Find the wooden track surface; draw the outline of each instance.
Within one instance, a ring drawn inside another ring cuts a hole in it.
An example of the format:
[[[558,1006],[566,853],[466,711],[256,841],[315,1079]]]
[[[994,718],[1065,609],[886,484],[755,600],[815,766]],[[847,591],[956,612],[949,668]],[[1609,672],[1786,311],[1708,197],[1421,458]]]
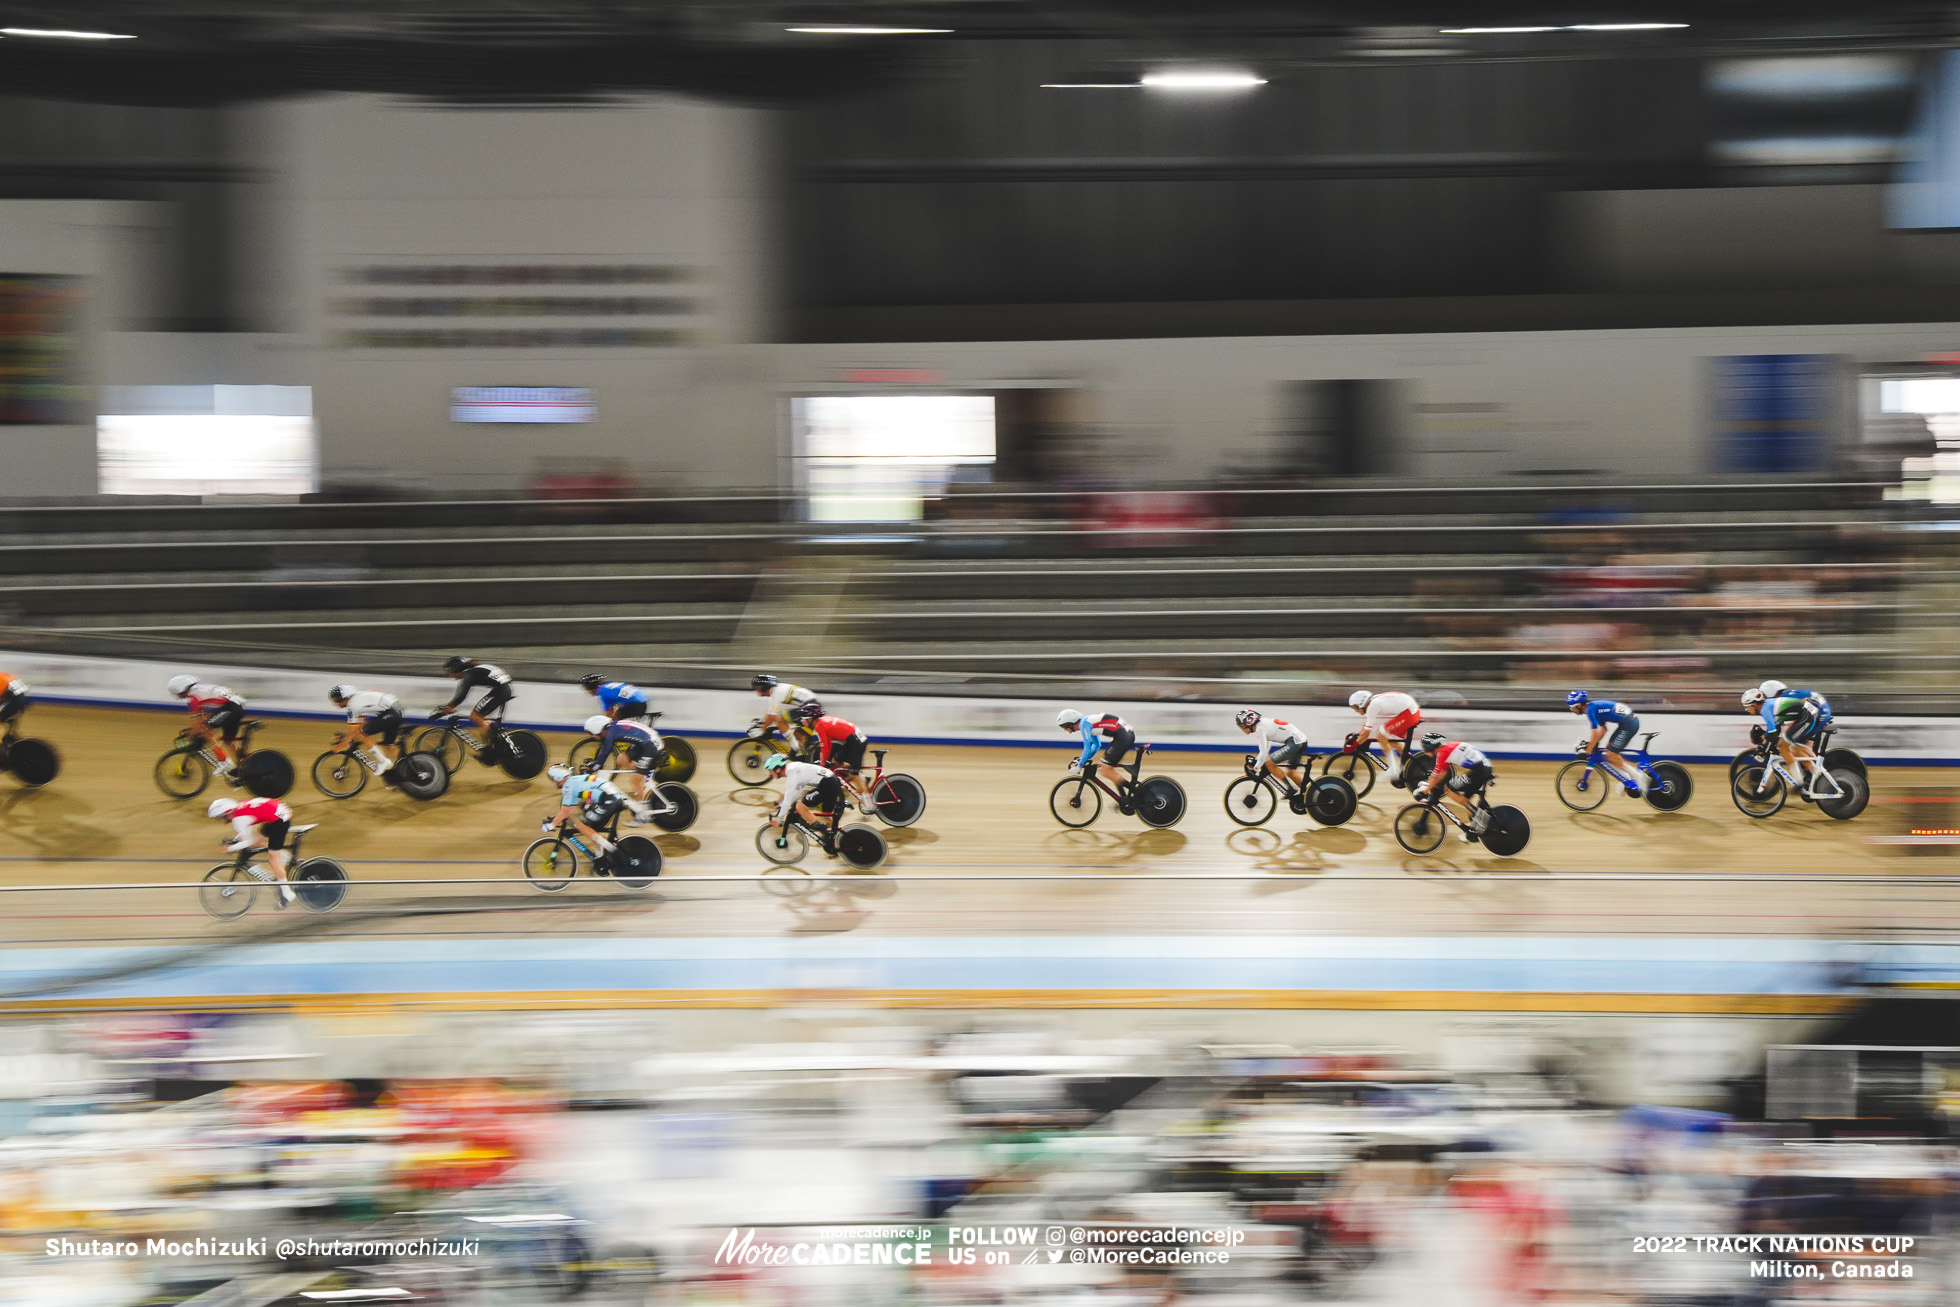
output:
[[[1748,820],[1728,800],[1724,768],[1695,767],[1696,795],[1685,811],[1664,815],[1616,792],[1595,814],[1568,812],[1551,791],[1557,763],[1500,763],[1496,798],[1527,810],[1534,837],[1520,858],[1502,859],[1451,838],[1435,856],[1415,858],[1396,845],[1389,823],[1407,797],[1380,780],[1349,825],[1328,829],[1282,811],[1262,830],[1236,828],[1222,810],[1223,786],[1240,772],[1238,754],[1154,754],[1145,774],[1174,775],[1189,794],[1190,811],[1177,828],[1152,831],[1108,808],[1090,830],[1066,831],[1048,814],[1047,798],[1072,750],[898,746],[887,762],[925,782],[930,806],[917,827],[886,832],[892,855],[881,875],[835,877],[806,899],[787,903],[752,884],[705,881],[762,871],[752,840],[775,791],[737,787],[723,766],[728,740],[696,739],[701,818],[689,832],[659,837],[668,861],[658,888],[638,897],[582,880],[563,895],[544,896],[522,882],[517,860],[557,801],[543,777],[524,784],[468,762],[445,798],[420,804],[374,782],[354,800],[329,801],[312,788],[308,769],[333,735],[330,723],[271,720],[258,742],[288,753],[300,778],[289,799],[302,822],[319,822],[305,849],[346,861],[358,884],[349,908],[448,904],[456,915],[364,921],[368,933],[737,933],[863,929],[911,932],[1331,932],[1726,933],[1937,937],[1960,925],[1953,846],[1882,842],[1917,829],[1960,829],[1960,772],[1881,768],[1866,815],[1840,824],[1797,802],[1769,821]],[[218,861],[223,826],[202,816],[219,784],[192,802],[170,801],[155,788],[150,771],[181,723],[173,714],[36,705],[23,732],[52,740],[64,757],[61,777],[38,792],[0,776],[0,885],[74,887],[192,882]],[[207,921],[182,889],[4,895],[0,943],[208,939],[239,927]],[[388,881],[497,879],[505,885],[389,886]],[[807,867],[820,877],[837,866],[813,852]],[[549,737],[555,757],[576,737]]]

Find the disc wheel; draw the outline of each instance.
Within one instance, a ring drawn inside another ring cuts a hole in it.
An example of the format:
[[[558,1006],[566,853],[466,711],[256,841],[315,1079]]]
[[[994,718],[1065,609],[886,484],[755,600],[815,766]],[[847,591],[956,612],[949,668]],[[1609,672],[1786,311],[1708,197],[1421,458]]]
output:
[[[1323,826],[1341,826],[1352,818],[1358,807],[1358,796],[1346,782],[1337,776],[1324,776],[1309,784],[1306,800],[1308,815]]]
[[[1498,856],[1511,857],[1521,852],[1529,842],[1531,832],[1528,818],[1520,809],[1510,805],[1499,805],[1490,809],[1488,822],[1481,836],[1485,848]]]
[[[411,738],[408,748],[412,752],[431,754],[437,758],[446,772],[452,776],[460,769],[470,752],[459,734],[447,724],[424,727]]]
[[[541,737],[529,730],[510,730],[500,734],[496,747],[497,764],[511,779],[531,780],[543,771],[548,757],[546,747]]]
[[[918,821],[926,809],[926,794],[923,784],[909,774],[888,774],[881,779],[871,793],[873,809],[882,822],[894,827],[907,827]]]
[[[349,877],[344,867],[337,861],[327,858],[313,858],[301,863],[294,872],[294,892],[301,905],[314,912],[326,912],[338,907],[346,896]]]
[[[449,787],[450,775],[435,756],[424,753],[408,753],[395,768],[398,788],[410,797],[419,801],[430,801],[442,796]]]
[[[685,783],[691,779],[697,770],[698,762],[696,753],[692,745],[684,739],[663,735],[662,740],[666,756],[654,773],[656,780],[662,782]]]
[[[1136,809],[1138,817],[1146,824],[1154,828],[1167,828],[1175,825],[1180,821],[1188,806],[1185,792],[1176,781],[1168,777],[1158,776],[1143,780],[1136,788]]]
[[[1248,775],[1236,778],[1227,785],[1224,794],[1224,807],[1229,818],[1239,826],[1256,827],[1265,824],[1277,810],[1278,800],[1271,787],[1258,777]]]
[[[280,751],[267,749],[254,751],[238,764],[238,774],[246,789],[256,796],[268,798],[282,798],[291,791],[296,777],[291,761]]]
[[[1447,820],[1423,804],[1410,804],[1399,810],[1394,821],[1394,833],[1399,844],[1410,853],[1421,855],[1432,853],[1441,846],[1446,835]]]
[[[218,920],[230,920],[243,915],[253,907],[259,881],[233,864],[227,863],[212,868],[205,876],[199,890],[200,907],[211,917]]]
[[[638,836],[630,836],[619,839],[609,857],[610,877],[624,888],[639,890],[647,888],[661,873],[663,862],[661,850],[652,840]]]
[[[858,870],[870,870],[882,865],[888,856],[888,846],[883,836],[875,828],[860,825],[843,829],[838,833],[837,846],[840,857]]]
[[[1367,795],[1375,784],[1377,768],[1367,759],[1358,754],[1337,753],[1326,756],[1322,769],[1322,775],[1339,779],[1347,783],[1358,799]]]
[[[670,833],[682,831],[694,824],[699,812],[699,800],[688,787],[679,783],[663,783],[656,786],[656,793],[669,804],[669,811],[652,816],[652,824],[661,830]]]
[[[195,797],[205,789],[211,778],[211,768],[200,751],[188,746],[182,746],[171,750],[161,757],[153,770],[155,782],[163,793],[174,799],[187,800]]]
[[[58,753],[47,741],[36,738],[23,738],[13,742],[6,752],[6,769],[11,771],[24,787],[37,788],[51,782],[59,772],[60,765]]]
[[[1865,776],[1847,768],[1828,769],[1829,776],[1838,786],[1841,792],[1838,797],[1820,798],[1816,801],[1818,808],[1831,818],[1842,821],[1851,819],[1862,813],[1869,801],[1869,785]]]
[[[1582,760],[1568,763],[1560,769],[1555,779],[1555,790],[1560,801],[1571,810],[1583,812],[1593,811],[1604,803],[1611,785],[1617,783],[1604,769]]]
[[[1653,780],[1645,796],[1649,805],[1660,811],[1667,812],[1677,811],[1688,803],[1693,793],[1693,779],[1687,768],[1678,762],[1663,761],[1653,764]]]
[[[1770,817],[1781,810],[1787,800],[1787,788],[1783,780],[1760,764],[1750,764],[1736,774],[1731,784],[1732,800],[1737,808],[1746,815],[1758,819]]]
[[[1866,764],[1860,754],[1848,748],[1832,748],[1823,753],[1823,762],[1827,771],[1848,770],[1868,779]]]
[[[573,846],[561,838],[547,837],[533,842],[526,850],[522,860],[524,874],[533,887],[546,892],[560,892],[571,883],[577,872],[579,854]]]
[[[1100,789],[1086,777],[1073,776],[1062,779],[1051,791],[1050,802],[1051,812],[1062,825],[1073,828],[1085,828],[1097,819],[1102,808],[1102,795]]]
[[[366,787],[370,769],[349,752],[336,750],[324,753],[317,758],[311,768],[312,780],[318,790],[329,799],[343,800],[352,798]]]
[[[763,785],[771,778],[763,766],[768,758],[778,751],[774,742],[757,738],[745,738],[734,743],[728,752],[726,765],[731,777],[740,784],[751,787]]]
[[[1408,758],[1400,779],[1406,788],[1412,791],[1426,781],[1434,765],[1434,756],[1428,753],[1416,752]]]
[[[809,852],[810,842],[808,835],[798,826],[773,827],[766,824],[758,829],[755,843],[758,851],[764,859],[779,866],[791,866],[801,861]]]

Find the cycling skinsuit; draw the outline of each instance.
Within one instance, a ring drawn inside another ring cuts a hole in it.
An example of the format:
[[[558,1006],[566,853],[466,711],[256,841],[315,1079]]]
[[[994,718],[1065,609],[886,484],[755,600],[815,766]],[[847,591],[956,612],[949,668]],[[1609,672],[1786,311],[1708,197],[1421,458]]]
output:
[[[1400,692],[1384,692],[1372,696],[1367,703],[1363,718],[1364,729],[1398,742],[1406,743],[1421,720],[1420,708],[1413,696]]]
[[[1761,710],[1761,717],[1767,732],[1773,736],[1780,731],[1784,739],[1792,743],[1802,743],[1814,738],[1833,723],[1833,713],[1825,697],[1808,690],[1790,690],[1774,699],[1766,701]]]
[[[349,697],[346,707],[348,723],[359,725],[363,734],[381,739],[383,744],[395,745],[403,719],[398,699],[393,695],[380,692],[360,691]]]
[[[1487,757],[1474,747],[1460,742],[1448,742],[1438,748],[1435,754],[1435,767],[1437,775],[1449,775],[1451,768],[1463,768],[1463,775],[1449,778],[1449,788],[1462,795],[1469,796],[1478,793],[1493,777],[1493,769]]]
[[[617,720],[643,717],[648,709],[649,699],[646,691],[632,684],[623,682],[606,682],[598,686],[596,693],[602,709]]]
[[[1617,753],[1628,748],[1639,726],[1639,718],[1629,706],[1619,702],[1595,700],[1587,703],[1584,716],[1592,728],[1613,724],[1614,728],[1604,742],[1604,748]]]
[[[599,737],[599,758],[604,759],[616,748],[622,751],[638,773],[649,774],[659,766],[664,754],[664,747],[657,731],[643,720],[621,720],[610,724]]]
[[[193,710],[201,715],[206,726],[219,734],[227,743],[235,740],[242,725],[245,705],[243,700],[233,692],[220,685],[199,682],[192,685],[184,696]]]
[[[561,802],[564,806],[582,809],[587,823],[595,826],[609,820],[627,800],[627,795],[608,782],[596,776],[581,775],[568,778],[563,784],[561,790]]]
[[[253,828],[258,826],[266,839],[268,849],[283,850],[293,813],[289,806],[276,799],[260,798],[236,806],[230,815],[230,821],[238,835],[229,847],[235,851],[249,847]]]
[[[852,723],[837,717],[821,717],[804,724],[818,739],[820,747],[819,761],[827,766],[861,769],[868,740]]]
[[[1257,732],[1259,744],[1258,762],[1263,765],[1269,760],[1280,766],[1296,766],[1308,745],[1307,734],[1303,729],[1280,719],[1267,718],[1262,720]]]
[[[809,795],[812,812],[837,811],[842,799],[842,783],[839,777],[829,769],[811,763],[791,762],[784,766],[784,797],[775,814],[777,822],[785,821],[798,801]]]
[[[471,691],[479,689],[484,692],[472,709],[476,714],[486,717],[499,716],[514,696],[514,685],[509,675],[495,665],[479,663],[466,668],[459,676],[457,688],[450,701],[444,705],[444,711],[456,709]]]
[[[1135,743],[1135,733],[1119,715],[1106,713],[1102,714],[1084,714],[1079,727],[1084,742],[1077,766],[1086,766],[1101,747],[1103,761],[1110,766],[1119,766],[1123,757]]]

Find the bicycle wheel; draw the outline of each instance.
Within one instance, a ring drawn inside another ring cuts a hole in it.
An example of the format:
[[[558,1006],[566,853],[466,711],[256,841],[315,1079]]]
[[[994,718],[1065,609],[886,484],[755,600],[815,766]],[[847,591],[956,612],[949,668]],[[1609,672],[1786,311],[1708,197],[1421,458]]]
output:
[[[752,787],[764,785],[770,778],[763,764],[778,750],[773,742],[758,738],[737,740],[730,748],[727,757],[727,768],[732,778],[742,785]]]
[[[859,870],[870,870],[882,865],[888,856],[888,846],[883,836],[874,828],[867,826],[854,826],[839,831],[837,842],[839,855],[853,867]]]
[[[1859,815],[1869,803],[1869,785],[1865,776],[1846,768],[1827,769],[1830,779],[1836,783],[1840,791],[1838,797],[1821,797],[1816,800],[1819,809],[1835,820],[1849,820]]]
[[[291,791],[295,780],[295,770],[287,757],[279,751],[267,749],[252,752],[238,764],[238,775],[247,790],[255,796],[268,798],[282,798]]]
[[[1761,758],[1755,749],[1746,749],[1734,755],[1729,764],[1729,775],[1732,783],[1736,777],[1744,768],[1761,762]]]
[[[409,740],[408,748],[410,752],[425,753],[435,756],[446,772],[453,776],[471,753],[458,733],[450,725],[443,724],[424,727]]]
[[[1446,819],[1423,804],[1410,804],[1399,810],[1394,821],[1394,831],[1397,841],[1405,850],[1419,855],[1432,853],[1441,846],[1446,835]]]
[[[817,884],[803,868],[792,865],[780,864],[767,868],[760,877],[763,889],[775,897],[790,899],[805,896],[817,888]]]
[[[587,736],[574,744],[569,751],[566,760],[566,765],[575,770],[579,770],[596,760],[600,745],[595,737]]]
[[[1306,801],[1307,813],[1322,826],[1340,826],[1351,820],[1358,807],[1358,797],[1348,783],[1336,776],[1325,776],[1309,783]]]
[[[1593,811],[1603,804],[1614,781],[1606,771],[1586,761],[1581,760],[1568,763],[1560,769],[1555,778],[1555,792],[1562,803],[1572,810],[1582,812]]]
[[[507,730],[498,735],[495,751],[497,764],[511,779],[531,780],[543,771],[548,757],[546,747],[540,736],[528,730]]]
[[[346,896],[349,878],[345,868],[335,860],[327,858],[312,858],[298,865],[293,874],[293,890],[301,905],[314,912],[327,912],[339,906]]]
[[[24,787],[37,788],[51,782],[59,772],[59,756],[53,746],[46,741],[36,738],[17,739],[8,749],[5,758],[5,766]]]
[[[1322,775],[1342,780],[1350,786],[1357,798],[1365,797],[1375,784],[1377,769],[1369,759],[1360,755],[1337,752],[1326,757],[1322,769]]]
[[[160,790],[169,797],[181,800],[193,799],[206,788],[211,778],[210,765],[199,750],[190,746],[180,746],[169,751],[161,757],[153,770],[153,776]]]
[[[404,794],[419,801],[430,801],[442,796],[449,788],[450,776],[436,756],[424,753],[408,753],[395,768],[396,784]]]
[[[1498,856],[1507,857],[1515,856],[1525,848],[1530,838],[1530,825],[1527,817],[1520,809],[1510,805],[1500,805],[1489,809],[1489,819],[1481,837],[1485,848]]]
[[[331,799],[342,800],[353,797],[363,790],[368,780],[369,769],[351,754],[340,749],[323,753],[315,760],[311,770],[313,782],[320,792]]]
[[[757,850],[767,861],[783,866],[793,865],[801,861],[809,852],[810,842],[808,835],[798,826],[773,827],[766,824],[758,829],[755,842]]]
[[[627,836],[619,840],[609,858],[611,878],[622,887],[635,890],[647,888],[661,873],[663,862],[661,850],[648,838],[637,836]]]
[[[892,827],[906,827],[916,822],[926,809],[926,794],[922,783],[908,774],[889,774],[881,779],[871,794],[874,811],[881,820]]]
[[[1405,788],[1413,790],[1426,781],[1434,765],[1433,754],[1418,752],[1409,757],[1400,778]]]
[[[1277,809],[1278,801],[1271,787],[1258,777],[1247,775],[1236,778],[1227,785],[1224,794],[1224,806],[1229,818],[1238,825],[1246,827],[1260,826],[1270,819]]]
[[[1866,763],[1858,753],[1848,748],[1832,748],[1821,755],[1827,772],[1842,769],[1852,771],[1868,780]]]
[[[1787,790],[1783,779],[1759,764],[1747,766],[1736,774],[1731,783],[1732,800],[1738,809],[1752,818],[1767,818],[1780,810],[1787,800]]]
[[[1140,819],[1152,828],[1168,828],[1179,822],[1187,809],[1187,798],[1181,786],[1169,777],[1158,776],[1143,780],[1136,788],[1136,810]]]
[[[533,842],[525,851],[522,860],[524,874],[534,887],[545,892],[558,892],[568,886],[577,873],[578,855],[574,847],[562,838],[546,837]]]
[[[1073,776],[1062,779],[1051,791],[1050,802],[1051,812],[1060,823],[1070,828],[1083,828],[1093,823],[1099,815],[1102,807],[1101,791],[1086,777]]]
[[[1693,794],[1693,779],[1686,767],[1674,761],[1662,761],[1652,765],[1653,778],[1645,797],[1647,802],[1657,810],[1667,812],[1677,811],[1688,803]]]
[[[699,807],[698,799],[687,786],[677,783],[663,783],[656,786],[656,792],[669,806],[669,811],[654,815],[651,821],[660,830],[672,833],[685,830],[693,824],[698,817]]]
[[[200,907],[211,917],[218,920],[229,920],[243,915],[253,906],[259,881],[232,863],[226,863],[212,868],[205,876],[199,890]]]
[[[691,779],[697,768],[697,758],[693,746],[686,740],[670,736],[663,736],[662,741],[666,756],[655,772],[655,778],[661,782],[684,783]]]

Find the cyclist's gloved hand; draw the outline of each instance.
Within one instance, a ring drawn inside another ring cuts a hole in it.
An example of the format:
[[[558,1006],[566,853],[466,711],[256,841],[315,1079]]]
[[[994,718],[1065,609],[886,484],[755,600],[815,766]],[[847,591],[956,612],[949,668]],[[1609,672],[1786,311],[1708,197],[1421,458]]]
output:
[[[540,830],[544,833],[550,833],[554,830],[555,823],[548,819],[541,823]]]
[[[439,708],[431,711],[428,715],[428,719],[433,721],[441,719],[447,715],[447,710]]]
[[[1590,745],[1588,741],[1581,740],[1575,744],[1573,752],[1577,755],[1584,756],[1590,752]]]
[[[1359,733],[1350,733],[1345,738],[1342,753],[1352,754],[1357,750],[1359,739]]]

